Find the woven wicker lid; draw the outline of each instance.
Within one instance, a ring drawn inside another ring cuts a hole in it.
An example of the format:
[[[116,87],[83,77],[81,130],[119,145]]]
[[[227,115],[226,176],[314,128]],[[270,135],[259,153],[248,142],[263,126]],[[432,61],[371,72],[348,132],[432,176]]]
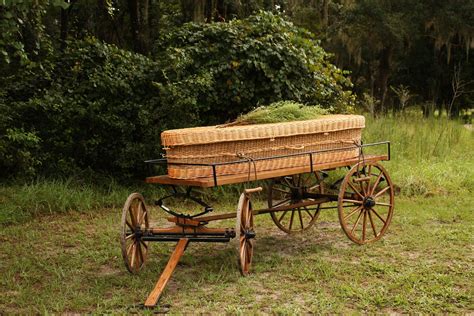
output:
[[[315,133],[327,132],[359,128],[365,128],[365,120],[364,116],[358,115],[328,115],[318,119],[278,123],[237,126],[224,127],[214,126],[199,127],[170,130],[162,132],[161,137],[162,145],[168,147],[180,145],[190,145],[242,140],[253,139],[259,139],[281,137]]]

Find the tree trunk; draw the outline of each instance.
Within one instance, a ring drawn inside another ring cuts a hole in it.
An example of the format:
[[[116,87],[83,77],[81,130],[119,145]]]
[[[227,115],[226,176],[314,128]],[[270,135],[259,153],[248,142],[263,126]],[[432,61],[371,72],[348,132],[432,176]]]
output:
[[[329,1],[331,0],[323,0],[322,3],[322,24],[325,29],[328,25],[329,15]]]
[[[148,29],[148,22],[149,0],[128,0],[128,4],[132,34],[134,50],[139,53],[146,54],[148,51],[148,36],[149,38]]]
[[[386,97],[387,95],[388,81],[391,71],[391,61],[393,52],[393,48],[390,46],[383,48],[380,54],[378,76],[376,84],[376,96],[380,101],[380,111],[383,112],[385,111]]]
[[[66,42],[68,34],[68,28],[69,16],[68,9],[61,9],[60,18],[60,47],[61,51],[64,51],[66,47]]]

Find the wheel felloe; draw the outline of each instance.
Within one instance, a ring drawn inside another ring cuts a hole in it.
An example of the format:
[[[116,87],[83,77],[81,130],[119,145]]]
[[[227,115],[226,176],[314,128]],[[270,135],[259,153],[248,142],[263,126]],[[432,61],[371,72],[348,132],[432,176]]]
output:
[[[143,266],[147,258],[148,250],[148,242],[142,241],[143,232],[149,228],[149,218],[144,199],[142,195],[138,193],[132,193],[127,199],[122,210],[121,231],[120,237],[122,254],[126,268],[131,273],[138,273]]]
[[[249,198],[245,196],[245,193],[243,193],[240,198],[239,203],[237,214],[236,228],[236,232],[238,240],[239,262],[239,267],[242,275],[247,276],[250,272],[254,248],[255,238],[254,224],[253,220],[252,207]]]
[[[341,226],[346,235],[354,242],[358,244],[366,244],[380,239],[385,233],[391,221],[393,215],[394,203],[394,194],[393,185],[387,172],[382,166],[377,163],[364,163],[362,162],[354,166],[346,175],[341,184],[338,200],[338,213]]]

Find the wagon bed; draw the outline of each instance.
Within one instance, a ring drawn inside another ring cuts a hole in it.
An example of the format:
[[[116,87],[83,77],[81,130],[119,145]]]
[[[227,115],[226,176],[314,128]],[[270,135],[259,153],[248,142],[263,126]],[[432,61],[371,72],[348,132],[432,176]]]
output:
[[[327,170],[348,166],[352,166],[361,160],[358,158],[352,158],[343,160],[323,163],[304,166],[265,171],[258,172],[256,179],[255,174],[251,172],[249,178],[249,174],[221,175],[217,177],[210,177],[191,179],[179,179],[171,178],[167,175],[153,176],[146,178],[145,182],[153,184],[176,185],[185,186],[206,187],[214,187],[222,185],[235,184],[258,180],[262,180],[291,175],[296,174],[304,173]],[[367,155],[363,158],[365,162],[373,162],[389,160],[390,158],[388,154],[383,155]]]

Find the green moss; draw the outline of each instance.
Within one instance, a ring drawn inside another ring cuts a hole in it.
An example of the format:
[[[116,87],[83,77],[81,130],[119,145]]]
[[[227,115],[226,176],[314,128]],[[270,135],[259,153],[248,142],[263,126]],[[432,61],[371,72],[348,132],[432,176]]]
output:
[[[309,106],[299,103],[291,101],[282,101],[274,103],[267,106],[261,106],[247,113],[240,116],[232,125],[262,124],[271,123],[295,121],[315,119],[320,117],[329,113],[329,111],[318,106]]]

